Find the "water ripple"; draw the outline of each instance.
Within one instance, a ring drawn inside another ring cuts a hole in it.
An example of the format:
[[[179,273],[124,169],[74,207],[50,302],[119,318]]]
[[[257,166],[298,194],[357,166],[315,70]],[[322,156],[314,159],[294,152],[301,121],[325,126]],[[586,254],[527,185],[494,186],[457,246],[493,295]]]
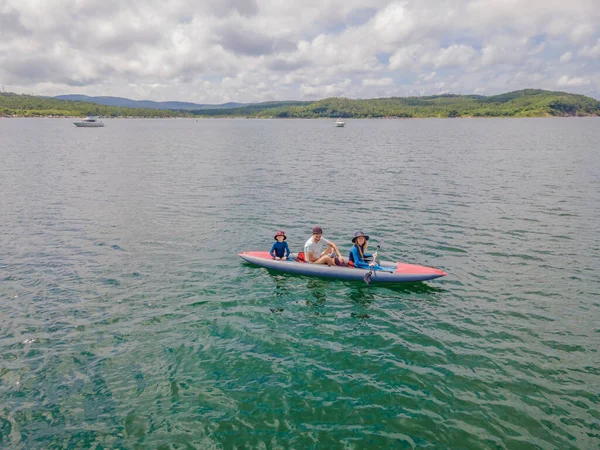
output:
[[[599,196],[600,168],[595,153],[600,144],[597,119],[497,120],[353,120],[343,130],[321,120],[109,120],[102,130],[76,130],[69,121],[10,119],[0,126],[0,251],[0,447],[15,448],[559,448],[597,448],[600,441],[600,354]],[[449,272],[445,279],[383,287],[278,274],[242,263],[236,255],[243,250],[269,248],[275,229],[285,229],[292,251],[299,251],[316,223],[346,252],[357,228],[369,233],[386,258],[434,266]],[[362,189],[348,183],[355,171],[365,178]]]

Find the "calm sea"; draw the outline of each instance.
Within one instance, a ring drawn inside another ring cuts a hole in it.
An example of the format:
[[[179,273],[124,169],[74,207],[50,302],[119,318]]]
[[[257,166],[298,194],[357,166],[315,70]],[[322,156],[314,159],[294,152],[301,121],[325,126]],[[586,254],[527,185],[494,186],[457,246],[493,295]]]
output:
[[[348,120],[345,128],[335,128],[333,120],[107,120],[105,128],[83,130],[62,119],[0,119],[0,447],[19,449],[58,448],[189,449],[274,448],[597,449],[600,440],[600,119]],[[245,264],[237,255],[240,251],[270,249],[276,229],[284,229],[293,252],[300,250],[315,224],[347,254],[354,231],[362,230],[381,246],[381,258],[434,266],[449,274],[432,282],[382,286],[281,275]]]

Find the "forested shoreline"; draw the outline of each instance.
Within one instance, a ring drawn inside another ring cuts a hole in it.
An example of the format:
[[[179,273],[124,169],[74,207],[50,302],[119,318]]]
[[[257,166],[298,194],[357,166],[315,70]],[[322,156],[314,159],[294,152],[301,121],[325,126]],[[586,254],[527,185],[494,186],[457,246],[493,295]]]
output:
[[[46,97],[9,93],[0,93],[0,115],[6,117],[79,117],[91,116],[112,117],[144,117],[148,118],[191,117],[191,115],[181,111],[117,107],[77,101],[60,100]]]
[[[420,118],[511,117],[563,117],[600,116],[600,102],[590,97],[562,92],[531,89],[527,89],[493,96],[463,95],[446,94],[434,96],[414,97],[399,97],[368,99],[329,98],[317,101],[296,101],[266,102],[230,108],[203,109],[187,111],[164,109],[146,109],[111,106],[85,102],[61,100],[44,97],[6,93],[0,93],[0,115],[7,117],[76,117],[92,115],[105,117],[184,118],[217,117],[263,118]]]

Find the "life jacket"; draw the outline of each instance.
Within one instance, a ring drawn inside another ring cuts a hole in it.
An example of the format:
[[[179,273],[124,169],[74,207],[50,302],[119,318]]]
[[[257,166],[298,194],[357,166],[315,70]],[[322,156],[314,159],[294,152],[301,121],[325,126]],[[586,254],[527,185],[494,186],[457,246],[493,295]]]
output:
[[[305,256],[305,252],[300,252],[297,254],[297,258],[299,262],[306,262]]]

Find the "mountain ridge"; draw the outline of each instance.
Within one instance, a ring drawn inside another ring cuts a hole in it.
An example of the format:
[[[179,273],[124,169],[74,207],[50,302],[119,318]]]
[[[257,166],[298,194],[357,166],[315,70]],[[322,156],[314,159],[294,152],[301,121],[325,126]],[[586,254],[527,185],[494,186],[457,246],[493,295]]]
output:
[[[10,93],[0,93],[0,116],[35,117],[46,116],[55,117],[92,115],[108,117],[235,117],[258,118],[419,118],[508,117],[567,117],[600,116],[600,101],[583,95],[537,89],[524,89],[491,96],[446,94],[418,97],[396,97],[369,99],[352,99],[335,97],[314,101],[274,101],[250,104],[203,105],[183,102],[164,102],[178,105],[182,103],[197,109],[176,109],[134,108],[44,97]],[[153,102],[155,106],[161,102]]]
[[[79,94],[67,94],[51,97],[58,100],[75,101],[105,105],[106,106],[134,108],[157,109],[180,110],[190,110],[213,109],[241,107],[247,105],[246,103],[230,102],[222,104],[200,104],[188,102],[172,101],[167,101],[159,102],[148,100],[134,100],[122,97],[106,96],[90,96]]]

